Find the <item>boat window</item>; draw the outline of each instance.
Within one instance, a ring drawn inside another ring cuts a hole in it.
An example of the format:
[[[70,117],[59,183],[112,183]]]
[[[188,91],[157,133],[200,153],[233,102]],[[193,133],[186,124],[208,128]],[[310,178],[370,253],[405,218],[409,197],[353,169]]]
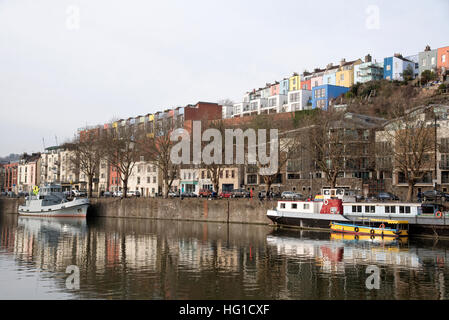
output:
[[[309,209],[309,204],[304,204],[304,209]]]
[[[297,209],[297,204],[296,203],[292,203],[292,209]]]
[[[390,209],[390,213],[396,213],[396,206],[391,206]]]
[[[406,206],[405,209],[405,213],[409,213],[407,214],[411,213],[411,208],[408,206]]]
[[[399,213],[405,213],[405,207],[403,206],[399,206]]]
[[[281,203],[280,206],[281,209],[285,209],[285,203]]]
[[[362,211],[362,206],[352,206],[352,212],[357,212],[361,213]]]

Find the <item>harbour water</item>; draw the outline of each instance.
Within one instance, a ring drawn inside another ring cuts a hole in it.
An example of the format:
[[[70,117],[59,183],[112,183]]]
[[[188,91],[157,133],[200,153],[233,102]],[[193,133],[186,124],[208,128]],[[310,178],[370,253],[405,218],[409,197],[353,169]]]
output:
[[[0,299],[376,299],[449,299],[449,263],[448,242],[433,240],[398,240],[359,239],[322,232],[277,230],[261,225],[208,223],[135,219],[120,219],[34,218],[0,213]],[[378,288],[367,288],[368,267],[379,270]],[[72,277],[74,268],[79,271],[78,287],[68,286],[68,277]]]

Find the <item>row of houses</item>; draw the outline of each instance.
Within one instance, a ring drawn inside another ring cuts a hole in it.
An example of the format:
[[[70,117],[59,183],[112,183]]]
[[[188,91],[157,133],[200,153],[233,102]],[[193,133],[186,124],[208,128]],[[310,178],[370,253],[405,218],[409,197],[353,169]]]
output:
[[[392,122],[380,118],[345,112],[344,119],[336,129],[344,132],[345,152],[341,155],[344,159],[344,165],[338,175],[337,186],[355,190],[364,195],[371,195],[381,191],[389,191],[404,196],[408,186],[403,173],[395,167],[390,155],[378,154],[375,147],[383,142],[383,133],[389,130]],[[26,155],[16,162],[0,165],[1,189],[17,193],[21,191],[30,192],[33,186],[45,183],[60,183],[65,190],[76,189],[83,190],[87,189],[87,179],[84,174],[70,164],[69,158],[74,156],[73,152],[60,146],[46,148],[42,154]],[[425,172],[416,184],[417,190],[423,191],[437,187],[443,191],[449,191],[449,106],[445,105],[425,106],[417,111],[427,115],[430,108],[433,115],[429,117],[429,127],[435,128],[435,140],[436,152],[428,155],[431,159],[435,158],[436,162],[422,168]],[[279,192],[290,190],[306,194],[318,194],[322,188],[330,186],[323,171],[313,164],[308,153],[304,152],[291,157],[281,167],[278,175],[270,186],[270,191]],[[240,188],[255,192],[265,190],[267,186],[256,165],[230,165],[223,168],[220,177],[219,191],[227,191]],[[128,185],[128,190],[139,191],[142,196],[149,197],[160,195],[163,189],[163,182],[161,174],[156,166],[142,157],[134,166]],[[171,192],[190,192],[198,194],[201,189],[213,189],[210,172],[200,165],[182,166],[173,182]],[[94,181],[93,191],[98,194],[107,191],[113,192],[123,189],[123,185],[113,167],[102,159]],[[191,121],[200,119],[208,114],[211,119],[221,113],[221,106],[217,104],[200,102],[194,106],[197,110],[195,118],[189,112],[185,113],[184,123],[178,122],[187,128],[191,127]],[[224,120],[229,124],[235,124],[251,118],[245,117]],[[152,131],[146,127],[154,124],[148,118],[142,125],[145,130]],[[272,119],[282,117],[288,119],[288,113],[271,115]],[[107,125],[107,127],[119,125],[126,126],[126,122],[117,122]]]
[[[428,45],[423,52],[408,56],[397,53],[378,62],[372,59],[370,53],[363,59],[347,61],[343,58],[337,66],[331,63],[324,68],[317,68],[312,72],[305,71],[301,74],[295,73],[291,76],[272,83],[268,83],[262,88],[251,90],[244,95],[242,101],[231,106],[225,106],[223,118],[248,116],[258,114],[289,112],[318,108],[327,109],[332,101],[348,91],[350,87],[357,83],[364,83],[380,79],[403,81],[408,70],[411,78],[416,78],[427,70],[443,75],[449,68],[449,46],[432,50]]]

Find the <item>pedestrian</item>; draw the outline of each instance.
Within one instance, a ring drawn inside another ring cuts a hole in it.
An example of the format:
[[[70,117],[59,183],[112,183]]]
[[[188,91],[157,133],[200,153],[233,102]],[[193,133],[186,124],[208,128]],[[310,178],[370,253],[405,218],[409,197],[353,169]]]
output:
[[[420,191],[418,191],[417,198],[418,202],[422,202],[422,192]]]

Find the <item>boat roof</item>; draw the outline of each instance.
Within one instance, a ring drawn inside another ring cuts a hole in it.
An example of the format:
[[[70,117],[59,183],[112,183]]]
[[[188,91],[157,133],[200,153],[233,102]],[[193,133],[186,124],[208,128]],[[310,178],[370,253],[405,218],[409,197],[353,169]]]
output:
[[[369,221],[374,222],[383,222],[393,224],[406,224],[410,223],[408,221],[400,220],[383,219],[369,219]]]
[[[347,205],[347,206],[351,205],[352,206],[357,205],[361,206],[368,205],[390,206],[418,206],[418,207],[422,205],[421,203],[417,203],[397,202],[343,202],[343,206]]]

